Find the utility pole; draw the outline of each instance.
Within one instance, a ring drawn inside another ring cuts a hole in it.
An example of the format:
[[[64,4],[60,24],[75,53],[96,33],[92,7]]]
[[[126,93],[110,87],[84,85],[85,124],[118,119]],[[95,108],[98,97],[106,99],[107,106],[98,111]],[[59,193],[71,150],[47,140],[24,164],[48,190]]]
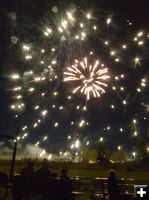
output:
[[[19,128],[17,128],[16,133],[16,138],[14,142],[13,154],[12,159],[10,171],[10,176],[9,174],[10,181],[13,179],[14,171],[15,160],[17,149],[17,138],[19,135]]]

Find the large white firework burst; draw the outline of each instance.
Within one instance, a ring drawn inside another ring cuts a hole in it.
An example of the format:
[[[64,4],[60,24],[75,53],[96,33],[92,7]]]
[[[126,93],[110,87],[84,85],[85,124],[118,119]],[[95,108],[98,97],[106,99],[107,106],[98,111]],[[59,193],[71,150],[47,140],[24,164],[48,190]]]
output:
[[[87,58],[84,58],[82,62],[78,62],[78,60],[75,61],[75,64],[70,67],[67,67],[66,71],[64,73],[64,81],[78,81],[78,83],[79,85],[71,92],[76,93],[78,92],[86,94],[87,100],[89,100],[91,95],[96,98],[96,97],[100,97],[101,93],[105,93],[104,87],[107,87],[107,84],[103,82],[111,77],[108,74],[107,76],[108,70],[108,68],[106,68],[102,69],[99,64],[101,63],[97,60],[94,65],[89,64],[87,60]]]

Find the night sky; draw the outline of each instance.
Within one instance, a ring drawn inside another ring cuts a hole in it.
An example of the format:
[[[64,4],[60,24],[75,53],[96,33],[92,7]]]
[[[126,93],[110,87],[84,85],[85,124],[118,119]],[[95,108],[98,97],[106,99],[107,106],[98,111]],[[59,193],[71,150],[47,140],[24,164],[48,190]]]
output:
[[[27,0],[25,1],[9,0],[1,1],[0,7],[1,13],[0,50],[0,82],[0,109],[1,113],[0,118],[0,134],[14,135],[17,127],[19,127],[21,137],[24,133],[28,133],[28,137],[19,141],[24,145],[28,143],[34,144],[39,141],[41,147],[45,147],[51,151],[68,150],[70,146],[76,139],[80,140],[84,149],[88,140],[90,142],[90,146],[94,148],[103,136],[105,143],[109,150],[115,150],[118,145],[122,145],[126,149],[131,149],[134,147],[138,137],[142,136],[148,139],[149,105],[149,42],[149,27],[148,23],[149,15],[149,2],[136,0],[114,1],[106,1],[102,0],[93,2],[89,1],[55,1]],[[74,65],[74,59],[81,61],[84,57],[88,57],[89,63],[93,63],[98,59],[108,67],[110,78],[107,82],[106,94],[102,94],[100,98],[92,98],[87,102],[85,94],[72,94],[72,91],[77,84],[73,82],[63,82],[63,76],[64,72],[68,66]],[[71,29],[62,34],[57,28],[61,19],[66,18],[65,13],[74,10],[75,21],[76,25],[70,23]],[[81,31],[80,23],[84,23],[82,30],[86,33],[86,39],[77,41],[72,38],[74,34],[78,33],[78,26]],[[25,105],[23,109],[11,109],[11,106],[21,102]],[[48,38],[44,34],[47,27],[52,27],[53,32]],[[11,75],[17,72],[21,78],[17,80],[12,80]],[[45,80],[39,83],[34,80],[36,76],[45,77]],[[31,49],[30,52],[22,51],[23,45],[29,45]],[[20,92],[12,91],[18,84],[22,88]],[[47,67],[56,59],[56,63],[51,69]],[[85,19],[87,13],[91,13],[91,20]],[[83,127],[78,126],[81,120],[86,121]],[[17,95],[21,95],[22,100],[16,100]],[[48,136],[48,141],[42,141],[44,136]],[[36,91],[28,92],[31,87],[34,87]],[[32,70],[35,75],[29,76],[28,73]],[[42,116],[43,110],[47,110],[46,116]],[[108,18],[111,18],[111,24],[106,23]],[[91,30],[92,26],[97,26],[97,30]],[[32,59],[26,59],[27,55],[32,55]],[[56,49],[55,52],[51,52],[52,47]],[[53,11],[56,6],[59,12]],[[12,19],[15,11],[16,19]],[[109,45],[105,45],[105,41],[109,41]],[[124,44],[128,47],[126,49],[122,48]],[[25,130],[21,130],[25,126],[29,127]],[[58,127],[54,127],[57,122],[59,123]],[[111,55],[112,50],[117,53]],[[39,105],[37,111],[34,107]],[[138,41],[133,41],[136,36]],[[55,91],[59,95],[53,95]],[[68,140],[69,135],[73,138]],[[45,52],[40,52],[43,48]],[[134,60],[139,57],[139,61]],[[123,87],[124,91],[119,88]],[[138,35],[142,31],[142,35]],[[93,55],[89,54],[93,51]],[[112,89],[116,86],[116,90]],[[67,98],[71,95],[71,99]],[[82,109],[86,106],[86,110]],[[74,122],[73,126],[70,122]]]

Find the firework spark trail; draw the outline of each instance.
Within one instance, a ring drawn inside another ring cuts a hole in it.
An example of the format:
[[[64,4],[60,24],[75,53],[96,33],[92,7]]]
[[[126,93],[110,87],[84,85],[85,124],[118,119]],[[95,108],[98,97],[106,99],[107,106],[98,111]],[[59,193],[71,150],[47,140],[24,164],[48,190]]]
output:
[[[74,93],[80,92],[86,95],[87,99],[88,100],[89,100],[91,95],[93,95],[94,98],[99,97],[100,97],[101,93],[105,93],[105,91],[102,86],[107,87],[107,83],[106,85],[103,81],[108,79],[111,77],[105,74],[109,73],[107,68],[101,69],[100,69],[99,65],[99,61],[97,60],[93,66],[88,64],[88,61],[86,57],[85,59],[84,57],[83,62],[78,63],[77,61],[74,66],[73,64],[71,67],[67,67],[66,71],[64,73],[64,81],[77,81],[79,82],[79,86],[78,86],[71,92]]]

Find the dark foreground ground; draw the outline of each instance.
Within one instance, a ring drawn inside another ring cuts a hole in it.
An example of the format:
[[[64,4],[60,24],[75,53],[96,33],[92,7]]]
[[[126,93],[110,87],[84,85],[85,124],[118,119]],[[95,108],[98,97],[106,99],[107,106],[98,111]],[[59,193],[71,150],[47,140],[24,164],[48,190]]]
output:
[[[84,194],[85,195],[78,195],[75,200],[79,200],[83,199],[88,200],[91,194],[90,190],[94,190],[94,183],[93,185],[94,180],[108,177],[108,172],[110,168],[115,168],[117,177],[120,179],[123,179],[126,184],[126,189],[128,193],[133,193],[133,185],[136,184],[149,184],[149,166],[143,166],[133,167],[133,163],[127,164],[114,165],[112,166],[106,167],[102,167],[96,164],[70,163],[59,163],[53,162],[50,164],[50,168],[51,172],[56,172],[60,177],[60,172],[63,167],[67,167],[68,169],[68,174],[73,180],[77,180],[77,181],[83,191],[85,187],[86,188]],[[9,176],[10,164],[11,162],[9,161],[0,160],[0,171],[7,173]],[[19,174],[22,168],[26,165],[27,161],[16,161],[15,168],[14,170],[15,174]],[[40,167],[41,163],[40,161],[35,161],[35,169],[37,169]],[[0,200],[3,199],[3,191],[0,187]],[[12,200],[11,194],[10,190],[8,200]]]

